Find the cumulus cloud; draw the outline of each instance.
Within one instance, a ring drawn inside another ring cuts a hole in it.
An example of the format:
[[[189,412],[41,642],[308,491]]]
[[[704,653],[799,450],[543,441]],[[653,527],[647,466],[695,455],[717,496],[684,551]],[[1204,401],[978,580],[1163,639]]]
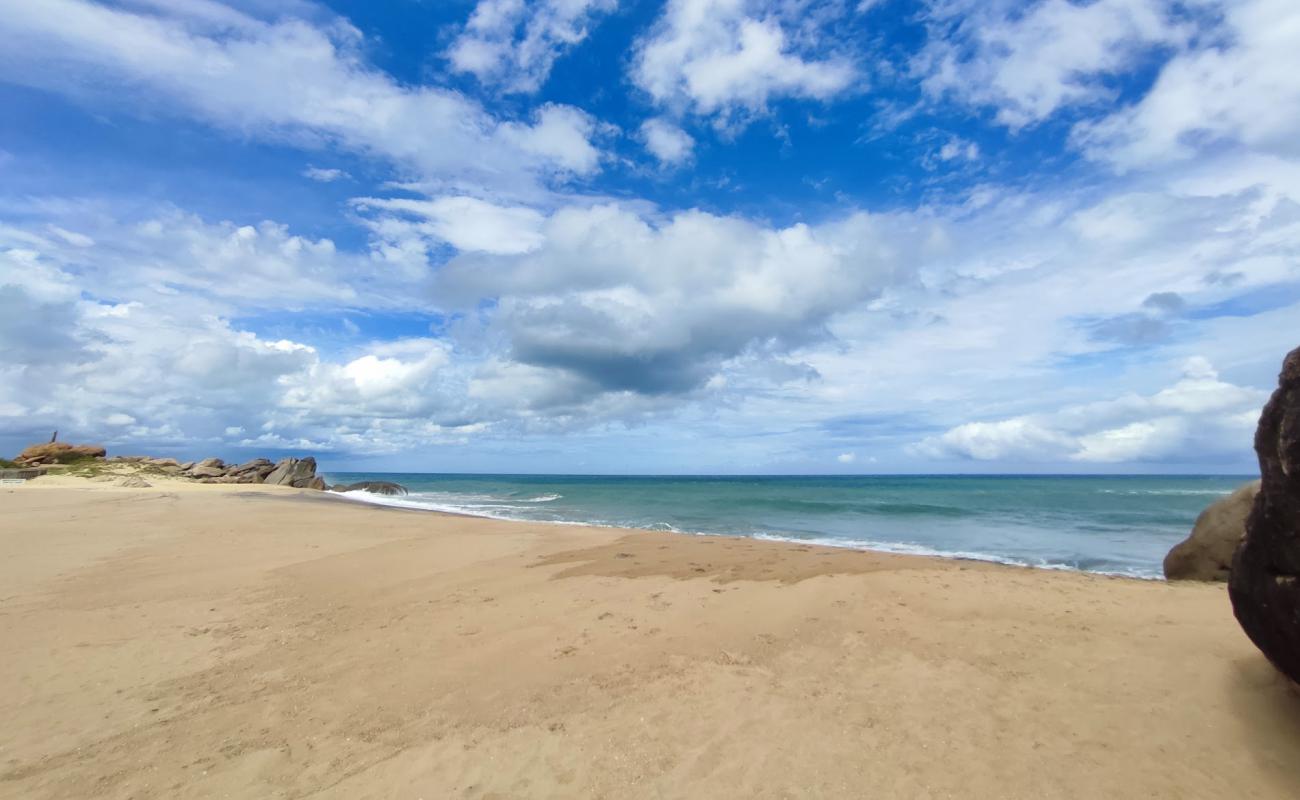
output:
[[[691,159],[695,142],[693,138],[678,126],[662,118],[652,118],[643,123],[640,130],[642,139],[646,148],[662,165],[677,165]]]
[[[1300,52],[1300,7],[1288,0],[1251,0],[1223,5],[1223,28],[1205,42],[1181,52],[1163,66],[1152,88],[1136,103],[1099,119],[1077,124],[1074,137],[1089,155],[1128,169],[1190,158],[1208,145],[1225,143],[1249,146],[1253,151],[1292,156],[1300,155],[1300,70],[1296,69],[1295,53]]]
[[[322,451],[382,452],[462,434],[473,414],[465,408],[467,368],[450,365],[451,344],[430,338],[364,343],[331,357],[310,344],[247,331],[184,295],[159,295],[143,285],[131,293],[135,299],[116,301],[88,294],[94,284],[51,255],[0,250],[0,430],[9,435],[52,428],[113,444],[146,442],[153,446],[193,448],[200,441],[207,447],[306,447]],[[11,271],[16,259],[36,268]]]
[[[1099,0],[1089,3],[1075,3],[1068,0],[1041,0],[1026,10],[1017,3],[961,0],[931,5],[929,42],[913,59],[912,68],[931,97],[948,97],[964,103],[995,108],[998,121],[1014,130],[1040,122],[1062,108],[1093,103],[1114,97],[1105,79],[1129,70],[1140,56],[1155,47],[1174,47],[1186,41],[1191,31],[1189,24],[1176,18],[1174,5],[1164,0]]]
[[[563,208],[548,218],[542,232],[545,243],[534,252],[514,257],[458,256],[441,269],[435,285],[443,300],[474,308],[486,296],[497,304],[487,324],[488,336],[503,336],[512,361],[558,373],[567,381],[576,377],[596,391],[653,395],[686,393],[704,386],[727,361],[750,353],[772,356],[825,336],[823,325],[831,316],[875,296],[891,280],[899,264],[882,242],[895,220],[860,213],[818,226],[798,224],[782,229],[764,228],[746,220],[690,211],[656,222],[617,205]]]
[[[1246,452],[1261,407],[1268,394],[1263,390],[1223,382],[1207,359],[1197,356],[1185,362],[1180,380],[1150,396],[1128,395],[1108,401],[1065,407],[1057,411],[988,422],[968,422],[917,443],[913,451],[926,457],[983,460],[1071,461],[1089,463],[1148,462],[1174,463],[1200,460],[1210,456]]]
[[[0,18],[0,32],[7,44],[0,56],[0,75],[10,81],[63,92],[91,104],[190,114],[238,134],[313,146],[334,144],[387,160],[435,180],[466,181],[503,191],[530,191],[548,174],[590,173],[599,166],[595,150],[587,139],[593,125],[585,114],[566,106],[546,106],[532,123],[499,120],[460,93],[432,86],[404,86],[363,60],[361,33],[341,19],[321,24],[288,15],[267,22],[224,7],[218,20],[195,6],[126,10],[80,0],[49,0],[38,5],[9,4]]]
[[[352,204],[363,212],[387,212],[414,218],[415,222],[401,223],[391,216],[378,220],[374,227],[378,234],[398,237],[424,236],[445,242],[461,252],[479,252],[506,255],[525,253],[538,248],[543,240],[541,229],[545,217],[536,210],[522,206],[503,206],[466,196],[450,196],[425,200],[409,199],[358,198]]]
[[[515,93],[535,92],[545,82],[556,59],[586,38],[590,26],[616,7],[618,0],[544,0],[527,4],[522,0],[479,0],[465,25],[446,52],[447,59],[455,71],[472,74],[483,83],[500,86],[504,91]]]
[[[785,10],[796,16],[806,4],[796,3],[766,9],[763,4],[744,0],[671,0],[653,30],[637,43],[632,70],[632,80],[658,104],[680,111],[712,116],[724,127],[743,122],[745,118],[764,112],[771,101],[787,97],[825,100],[850,90],[859,76],[853,63],[845,56],[815,56],[792,40],[787,31],[787,23],[777,11]]]

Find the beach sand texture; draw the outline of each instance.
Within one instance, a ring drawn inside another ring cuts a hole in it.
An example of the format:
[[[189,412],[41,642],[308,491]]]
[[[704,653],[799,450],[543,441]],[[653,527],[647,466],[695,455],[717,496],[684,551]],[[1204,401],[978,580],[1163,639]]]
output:
[[[296,490],[161,482],[152,489],[127,489],[46,477],[27,486],[0,488],[0,798],[336,797],[341,798],[689,797],[1300,798],[1300,699],[1241,634],[1221,585],[1161,583],[749,540],[496,521],[367,507]]]

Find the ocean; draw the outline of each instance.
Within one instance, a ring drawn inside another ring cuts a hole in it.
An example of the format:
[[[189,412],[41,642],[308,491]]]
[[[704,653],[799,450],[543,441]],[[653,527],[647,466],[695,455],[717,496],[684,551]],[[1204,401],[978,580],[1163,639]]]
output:
[[[621,527],[705,535],[738,536],[990,561],[1043,568],[1077,570],[1144,578],[1159,578],[1166,551],[1188,534],[1197,515],[1212,502],[1253,478],[1249,476],[887,476],[853,477],[730,476],[651,477],[411,474],[326,472],[329,483],[390,479],[410,489],[408,497],[387,497],[351,492],[353,499],[379,504],[513,520]]]

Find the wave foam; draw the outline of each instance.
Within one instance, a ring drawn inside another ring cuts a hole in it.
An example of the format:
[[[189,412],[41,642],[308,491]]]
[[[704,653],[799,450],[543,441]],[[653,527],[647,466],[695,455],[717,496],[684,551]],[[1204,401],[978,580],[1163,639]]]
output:
[[[1134,490],[1098,489],[1097,493],[1136,496],[1225,496],[1231,494],[1233,490],[1211,489],[1148,489]]]
[[[362,491],[338,493],[349,500],[376,505],[422,511],[431,511],[499,520],[603,528],[637,529],[703,536],[725,536],[891,553],[994,563],[1012,566],[1063,571],[1071,571],[1148,580],[1161,580],[1162,574],[1134,567],[1114,569],[1084,568],[1071,564],[1041,560],[1021,559],[976,551],[944,550],[911,543],[858,539],[841,539],[826,537],[799,537],[759,531],[727,533],[685,530],[663,521],[641,526],[600,521],[561,519],[535,519],[516,512],[528,511],[528,506],[512,505],[497,497],[459,495],[460,503],[433,500],[428,494],[416,493],[403,497],[378,495]],[[547,499],[533,498],[531,502],[546,502],[561,497],[545,495]],[[481,502],[490,498],[493,502]]]

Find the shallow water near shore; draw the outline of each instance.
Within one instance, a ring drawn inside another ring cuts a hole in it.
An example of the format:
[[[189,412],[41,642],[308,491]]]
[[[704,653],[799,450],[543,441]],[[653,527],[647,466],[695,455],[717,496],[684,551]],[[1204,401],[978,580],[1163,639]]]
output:
[[[356,499],[380,504],[505,519],[622,527],[785,540],[887,551],[977,559],[1044,568],[1078,570],[1145,578],[1161,577],[1161,563],[1169,548],[1186,536],[1200,511],[1253,476],[889,476],[849,477],[721,476],[655,477],[476,475],[329,472],[326,479],[333,483],[388,479],[405,485],[412,493],[402,498],[350,493]]]

